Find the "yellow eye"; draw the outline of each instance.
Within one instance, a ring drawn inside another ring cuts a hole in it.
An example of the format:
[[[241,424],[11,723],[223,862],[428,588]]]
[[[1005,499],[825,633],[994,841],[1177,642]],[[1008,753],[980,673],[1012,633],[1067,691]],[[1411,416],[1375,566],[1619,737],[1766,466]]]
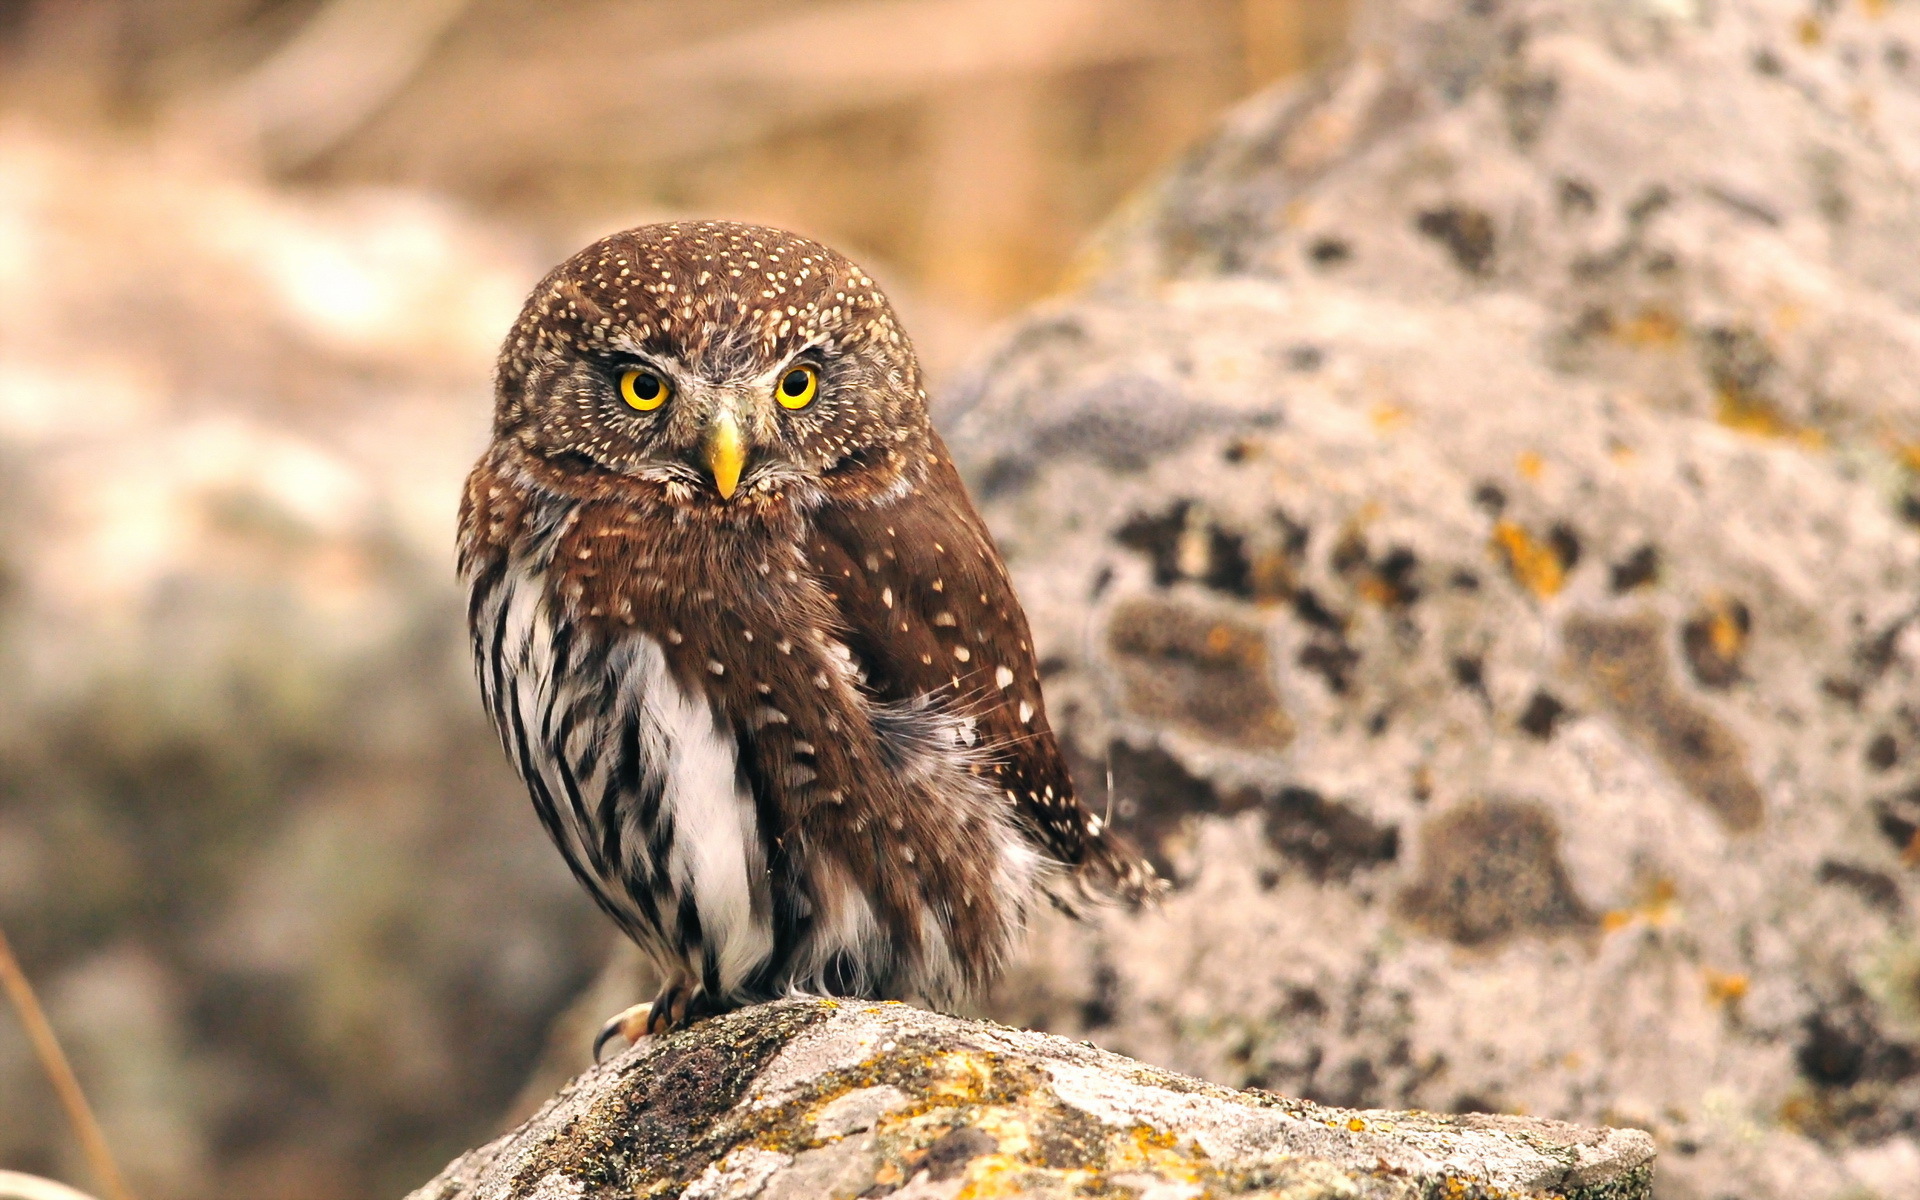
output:
[[[620,382],[621,397],[629,406],[638,411],[653,411],[662,406],[670,396],[670,388],[662,378],[652,371],[643,369],[629,369],[622,374]]]
[[[784,375],[776,390],[776,398],[781,405],[790,410],[803,409],[815,399],[818,389],[818,371],[810,366],[802,365],[795,367]]]

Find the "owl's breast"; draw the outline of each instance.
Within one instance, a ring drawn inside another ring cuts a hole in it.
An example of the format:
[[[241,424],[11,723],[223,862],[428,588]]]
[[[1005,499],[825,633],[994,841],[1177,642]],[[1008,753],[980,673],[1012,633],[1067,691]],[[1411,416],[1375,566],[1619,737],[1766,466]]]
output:
[[[546,828],[577,876],[633,937],[658,957],[690,968],[717,994],[740,991],[774,952],[767,857],[752,794],[743,786],[738,740],[708,694],[676,678],[655,632],[581,621],[559,580],[540,563],[505,562],[469,578],[473,646],[485,701]]]

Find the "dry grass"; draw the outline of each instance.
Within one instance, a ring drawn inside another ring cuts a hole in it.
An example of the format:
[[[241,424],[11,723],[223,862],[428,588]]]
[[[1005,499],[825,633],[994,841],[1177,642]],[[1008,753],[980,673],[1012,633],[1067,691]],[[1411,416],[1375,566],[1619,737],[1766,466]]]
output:
[[[16,958],[4,933],[0,931],[0,991],[7,996],[90,1165],[109,1200],[135,1200],[118,1167],[107,1140],[31,984]],[[37,1182],[28,1177],[15,1175],[16,1187],[24,1188]],[[50,1197],[58,1193],[50,1190],[40,1191]]]

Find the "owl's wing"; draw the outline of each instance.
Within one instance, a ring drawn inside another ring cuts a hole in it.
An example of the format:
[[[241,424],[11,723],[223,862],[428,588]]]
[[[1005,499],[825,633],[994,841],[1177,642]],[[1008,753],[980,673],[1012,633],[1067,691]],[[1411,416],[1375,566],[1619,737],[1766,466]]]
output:
[[[863,688],[884,713],[928,704],[973,721],[979,761],[1012,804],[1021,824],[1044,851],[1096,890],[1128,899],[1145,898],[1159,883],[1136,849],[1079,801],[1046,714],[1029,627],[1002,560],[971,503],[944,445],[935,436],[927,477],[906,495],[886,505],[823,511],[816,523],[815,559],[826,578],[850,648],[865,677]]]

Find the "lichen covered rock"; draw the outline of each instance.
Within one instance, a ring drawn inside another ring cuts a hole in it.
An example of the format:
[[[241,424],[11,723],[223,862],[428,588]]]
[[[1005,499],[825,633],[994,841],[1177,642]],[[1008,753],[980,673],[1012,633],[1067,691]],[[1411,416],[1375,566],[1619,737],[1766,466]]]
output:
[[[905,1006],[793,1000],[744,1010],[638,1046],[578,1080],[524,1127],[458,1160],[409,1200],[544,1200],[668,1196],[697,1200],[854,1197],[1255,1196],[1293,1200],[1552,1196],[1583,1200],[1632,1200],[1649,1194],[1654,1148],[1641,1132],[1588,1129],[1526,1118],[1348,1111],[1223,1088],[1169,1073],[1066,1039],[941,1016]]]
[[[1833,0],[1401,0],[1371,7],[1349,63],[1300,89],[1256,101],[1118,223],[1087,258],[1084,287],[1018,322],[940,413],[1033,617],[1054,719],[1075,752],[1082,791],[1148,845],[1176,885],[1161,914],[1108,919],[1099,935],[1052,924],[988,1011],[1206,1077],[1344,1104],[1524,1112],[1651,1129],[1663,1145],[1665,1197],[1920,1197],[1920,947],[1913,904],[1920,853],[1920,391],[1920,5]]]

